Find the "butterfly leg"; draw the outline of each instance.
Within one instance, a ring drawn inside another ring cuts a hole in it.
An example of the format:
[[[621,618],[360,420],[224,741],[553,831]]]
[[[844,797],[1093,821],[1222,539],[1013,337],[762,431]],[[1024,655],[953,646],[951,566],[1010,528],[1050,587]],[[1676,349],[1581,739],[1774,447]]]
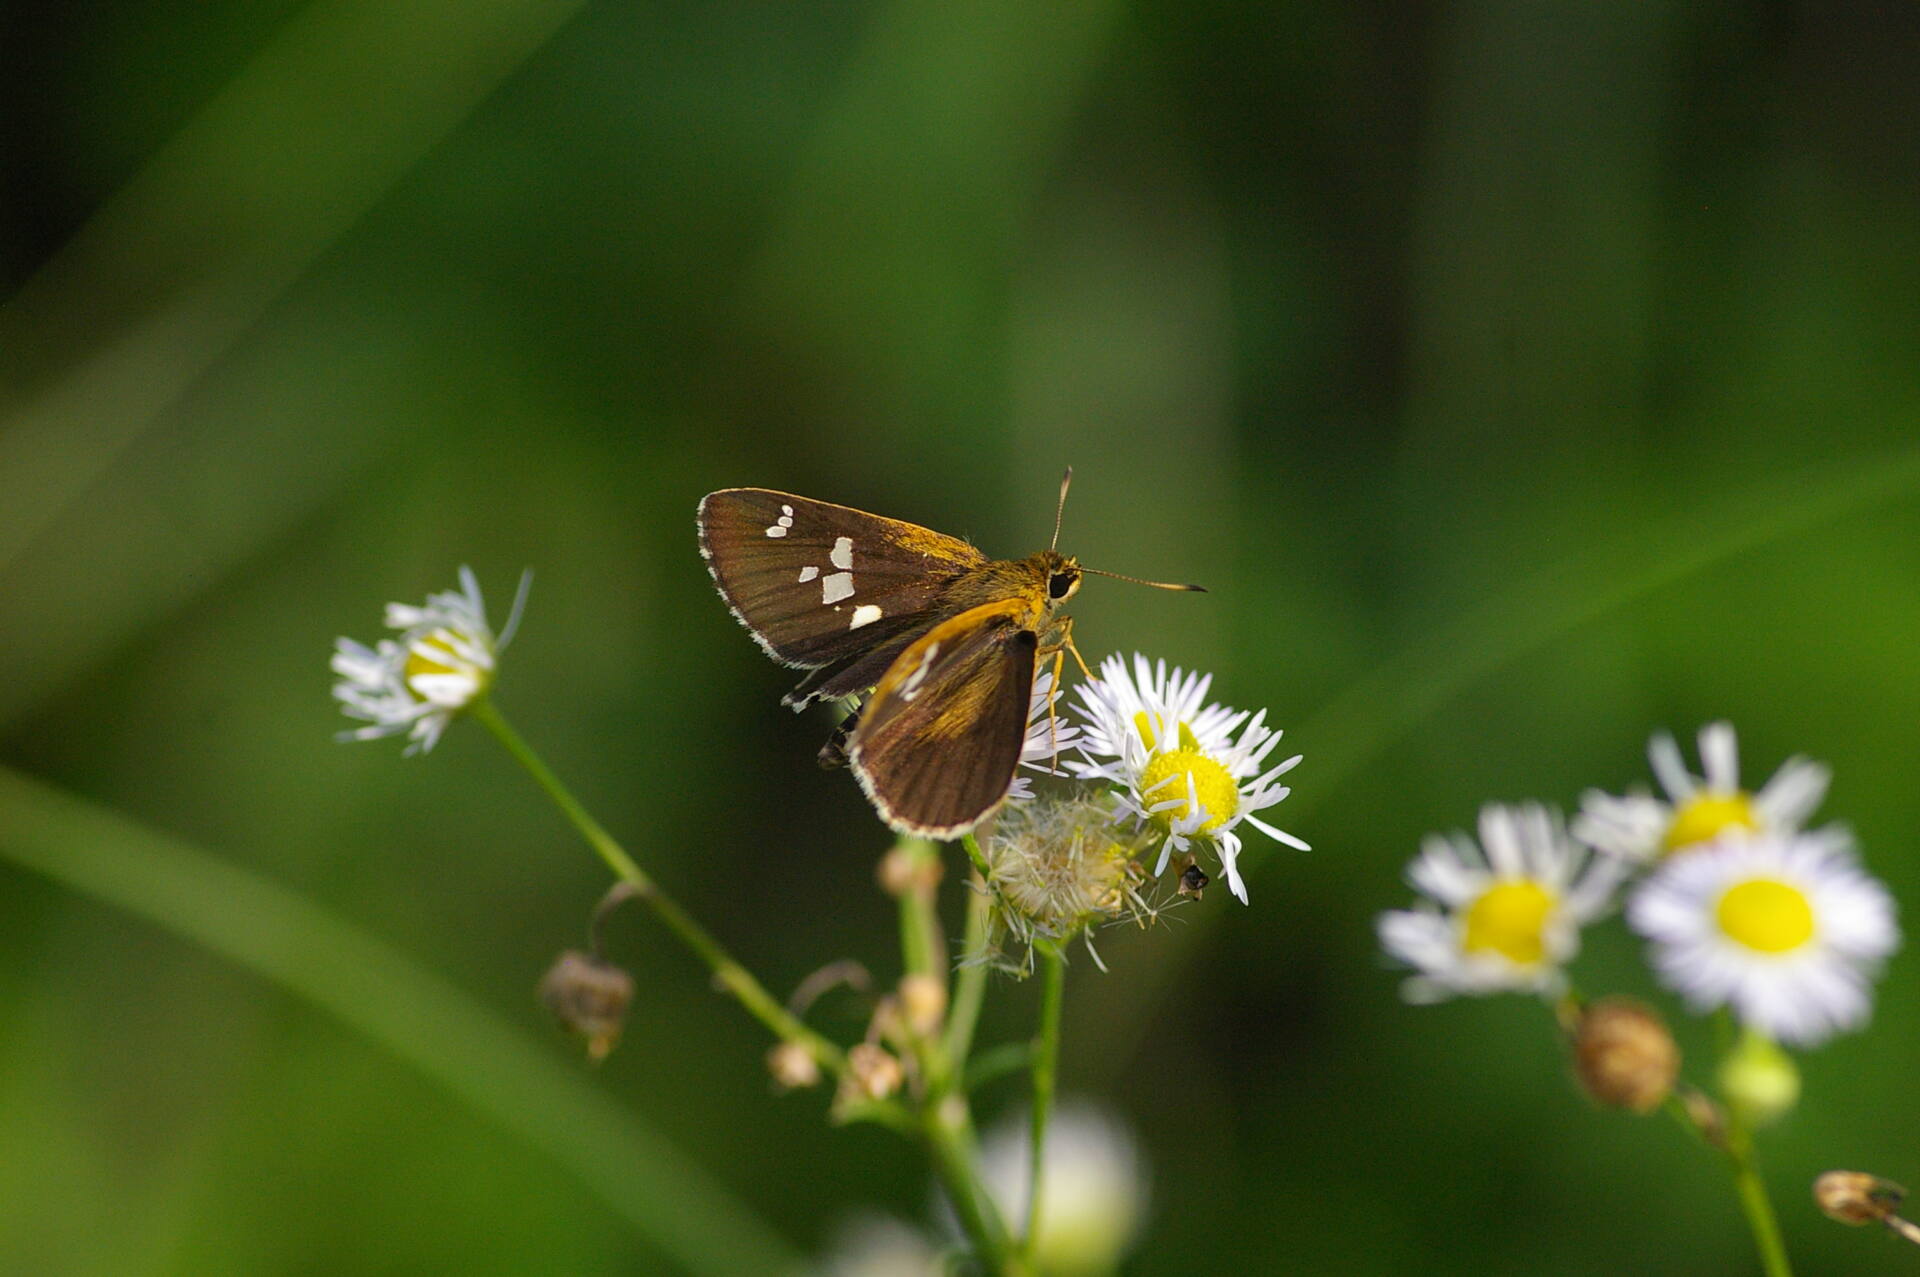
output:
[[[1059,637],[1055,648],[1062,648],[1073,656],[1084,677],[1089,681],[1099,681],[1088,667],[1072,637],[1073,617],[1059,617],[1055,623]]]
[[[1053,655],[1052,676],[1048,694],[1048,706],[1049,736],[1052,753],[1049,766],[1058,771],[1058,738],[1059,740],[1057,705],[1062,690],[1061,677],[1063,670],[1064,656],[1062,651],[1056,650]]]
[[[1055,743],[1053,764],[1057,767],[1058,758],[1057,747],[1058,731],[1055,705],[1062,689],[1061,675],[1063,671],[1064,655],[1070,653],[1087,680],[1098,681],[1089,669],[1072,638],[1073,618],[1062,616],[1054,618],[1048,633],[1048,640],[1039,648],[1038,655],[1044,657],[1050,654],[1053,658],[1053,675],[1048,708],[1050,737]]]

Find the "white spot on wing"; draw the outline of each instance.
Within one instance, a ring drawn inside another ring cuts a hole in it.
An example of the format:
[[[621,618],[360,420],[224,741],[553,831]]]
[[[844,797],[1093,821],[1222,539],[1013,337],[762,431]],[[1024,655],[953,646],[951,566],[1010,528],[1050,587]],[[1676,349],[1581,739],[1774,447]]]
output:
[[[771,538],[785,537],[792,526],[794,521],[794,511],[790,505],[782,504],[781,509],[781,514],[773,525],[768,526],[765,530],[766,535]]]
[[[881,608],[875,605],[868,604],[857,607],[850,621],[849,629],[857,629],[881,619],[883,612]]]
[[[765,530],[768,537],[776,538],[786,536],[788,531],[788,527],[784,525],[776,523]]]
[[[822,590],[822,603],[829,605],[851,597],[854,593],[852,573],[843,571],[830,574],[821,578]]]
[[[852,557],[853,543],[851,537],[842,536],[837,538],[830,554],[830,561],[834,567],[844,570],[850,570],[852,566]]]
[[[916,698],[927,675],[939,651],[940,646],[937,642],[929,645],[915,669],[902,683],[899,694],[904,701],[911,701]]]
[[[782,503],[781,507],[781,511],[786,520],[790,521],[794,513],[794,509],[791,505]]]
[[[798,583],[807,583],[817,578],[819,574],[819,569],[815,566],[810,565],[802,568],[798,578]]]

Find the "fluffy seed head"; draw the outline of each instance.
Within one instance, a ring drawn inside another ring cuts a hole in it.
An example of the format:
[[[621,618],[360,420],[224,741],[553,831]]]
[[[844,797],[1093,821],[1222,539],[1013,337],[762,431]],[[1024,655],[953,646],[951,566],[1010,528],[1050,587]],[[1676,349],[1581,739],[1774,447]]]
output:
[[[1140,879],[1130,831],[1117,823],[1110,799],[1096,795],[1067,798],[1044,797],[1005,811],[983,844],[989,879],[1001,917],[1015,934],[1030,944],[1034,939],[1065,940],[1088,926],[1126,914],[1136,907],[1135,888]]]

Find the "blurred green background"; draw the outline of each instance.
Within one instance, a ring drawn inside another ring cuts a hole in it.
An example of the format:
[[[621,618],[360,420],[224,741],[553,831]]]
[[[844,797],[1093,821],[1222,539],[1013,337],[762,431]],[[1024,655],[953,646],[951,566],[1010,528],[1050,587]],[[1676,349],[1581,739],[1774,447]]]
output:
[[[157,0],[8,6],[0,62],[7,194],[0,245],[0,761],[287,890],[443,980],[519,1053],[437,1018],[393,1031],[452,1060],[426,1074],[261,973],[320,962],[306,936],[196,883],[132,880],[17,782],[0,785],[0,1263],[4,1273],[672,1272],[677,1265],[609,1202],[661,1177],[625,1169],[649,1128],[790,1247],[816,1252],[857,1205],[924,1219],[930,1191],[916,1153],[877,1128],[829,1129],[821,1094],[770,1095],[761,1034],[644,915],[621,915],[610,943],[642,982],[626,1043],[595,1072],[552,1030],[531,989],[557,949],[578,943],[604,874],[501,751],[468,723],[425,759],[333,743],[328,646],[475,566],[501,610],[523,565],[538,579],[498,700],[607,824],[777,991],[841,956],[891,972],[898,944],[871,868],[887,841],[849,779],[813,767],[824,724],[777,707],[787,680],[727,618],[694,551],[692,507],[709,488],[762,483],[909,518],[1015,556],[1044,545],[1060,467],[1079,472],[1062,545],[1098,568],[1207,582],[1203,598],[1093,581],[1074,609],[1088,656],[1136,648],[1217,671],[1216,696],[1269,710],[1306,758],[1275,821],[1315,846],[1253,853],[1250,909],[1219,892],[1154,933],[1115,933],[1069,976],[1063,1087],[1110,1098],[1147,1145],[1156,1206],[1130,1272],[1748,1273],[1753,1254],[1720,1167],[1669,1123],[1598,1112],[1573,1090],[1541,1010],[1517,998],[1404,1008],[1371,934],[1422,831],[1468,824],[1482,799],[1576,796],[1642,778],[1648,731],[1732,718],[1754,783],[1795,751],[1834,765],[1830,802],[1902,900],[1918,900],[1920,608],[1920,11],[1910,6],[886,2],[843,5]],[[1762,1148],[1793,1253],[1807,1274],[1884,1271],[1894,1242],[1820,1219],[1806,1185],[1834,1165],[1920,1180],[1915,959],[1899,957],[1870,1029],[1805,1057],[1806,1101]],[[1582,986],[1655,994],[1617,920],[1589,938]],[[528,1079],[517,1125],[460,1088],[505,1058]],[[996,986],[986,1041],[1027,1033],[1035,990]],[[385,967],[323,968],[349,1002],[379,1002]],[[261,959],[236,964],[179,929],[210,928]],[[554,1140],[607,1172],[593,1192]],[[830,1003],[822,1027],[857,1035],[853,1008]]]

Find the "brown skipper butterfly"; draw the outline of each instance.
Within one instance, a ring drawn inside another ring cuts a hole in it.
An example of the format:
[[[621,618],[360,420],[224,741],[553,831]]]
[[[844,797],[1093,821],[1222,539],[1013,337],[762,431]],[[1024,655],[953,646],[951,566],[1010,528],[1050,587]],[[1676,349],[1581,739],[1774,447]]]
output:
[[[1004,801],[1024,744],[1038,659],[1053,656],[1056,692],[1062,651],[1072,651],[1071,619],[1055,612],[1080,589],[1083,573],[1108,576],[1056,551],[1060,521],[1072,469],[1063,479],[1052,547],[1021,560],[991,560],[967,542],[917,525],[787,493],[757,488],[724,489],[705,496],[698,512],[700,548],[723,599],[770,657],[809,673],[782,701],[797,710],[813,702],[869,694],[822,751],[822,764],[848,763],[881,816],[895,830],[945,840],[969,831]],[[1200,590],[1199,586],[1138,582],[1166,590]]]

